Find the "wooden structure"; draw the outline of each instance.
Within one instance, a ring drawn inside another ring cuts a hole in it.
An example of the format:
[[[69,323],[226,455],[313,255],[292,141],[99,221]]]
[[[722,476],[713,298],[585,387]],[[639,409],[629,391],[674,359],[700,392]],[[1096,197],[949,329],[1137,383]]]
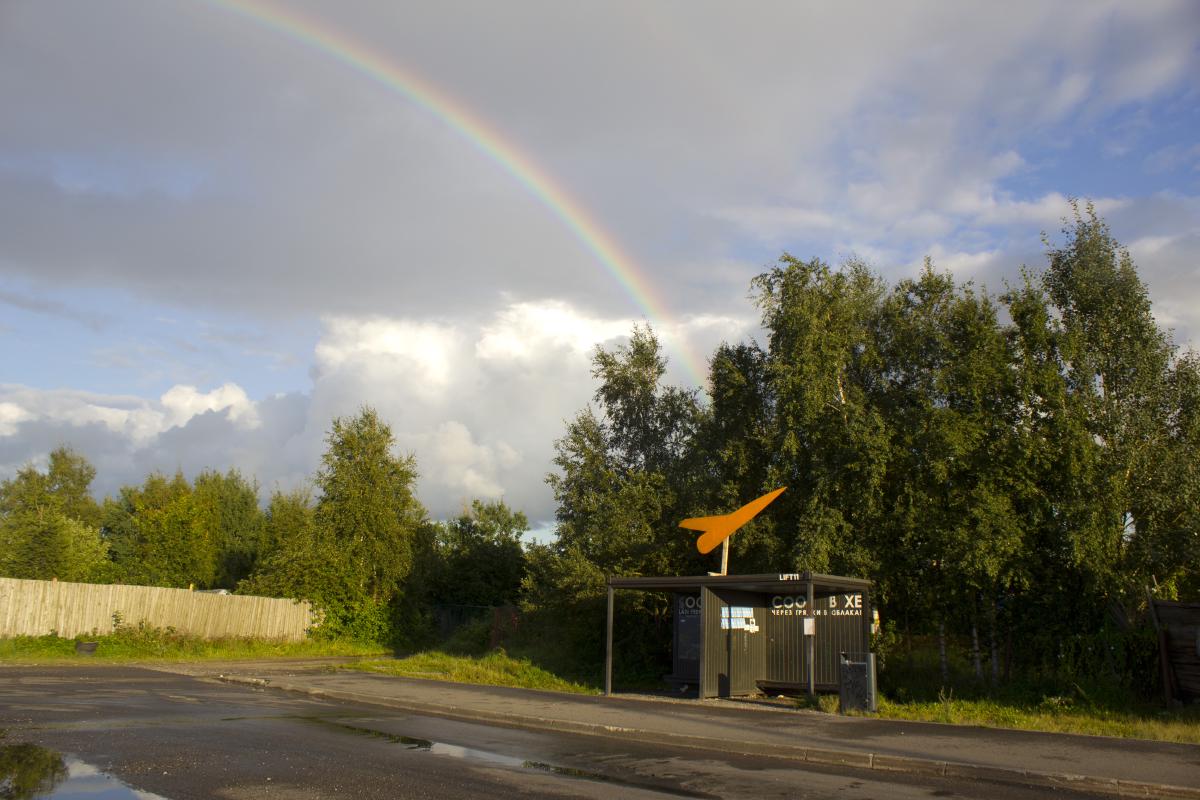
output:
[[[311,606],[308,602],[243,595],[226,595],[177,589],[126,585],[92,584],[0,578],[0,637],[56,635],[63,637],[112,632],[115,619],[131,626],[143,623],[203,638],[257,638],[299,641],[304,639],[314,622]]]
[[[1151,600],[1152,619],[1159,637],[1159,652],[1163,673],[1164,693],[1169,703],[1176,700],[1187,702],[1200,701],[1200,603],[1186,603]]]
[[[677,577],[611,577],[608,582],[608,610],[606,635],[605,694],[611,694],[614,591],[623,590],[670,592],[673,596],[673,672],[668,680],[679,685],[697,686],[700,698],[753,694],[760,691],[837,691],[839,683],[839,656],[843,653],[862,659],[868,651],[871,620],[870,580],[805,572],[786,574],[720,575]]]

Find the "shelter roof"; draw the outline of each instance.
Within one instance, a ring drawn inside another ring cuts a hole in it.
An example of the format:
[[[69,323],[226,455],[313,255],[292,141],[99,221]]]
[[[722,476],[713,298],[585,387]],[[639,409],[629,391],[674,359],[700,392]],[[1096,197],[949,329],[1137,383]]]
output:
[[[703,587],[755,592],[771,592],[805,589],[811,581],[814,591],[856,591],[869,590],[872,584],[866,579],[804,572],[800,573],[779,573],[736,575],[671,576],[653,577],[625,577],[613,576],[608,579],[608,586],[618,589],[633,589],[647,591],[695,591]]]

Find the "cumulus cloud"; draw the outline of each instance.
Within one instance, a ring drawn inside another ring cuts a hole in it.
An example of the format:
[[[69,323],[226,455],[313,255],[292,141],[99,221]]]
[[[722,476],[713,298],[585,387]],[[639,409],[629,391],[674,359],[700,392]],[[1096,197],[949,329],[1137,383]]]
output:
[[[6,401],[0,403],[0,436],[14,436],[18,429],[17,424],[32,418],[32,414],[16,403]]]
[[[589,354],[597,344],[627,334],[633,321],[628,319],[601,319],[584,315],[564,303],[557,301],[519,302],[501,310],[494,320],[483,327],[475,347],[477,357],[505,368],[546,358],[548,348],[562,350],[564,355],[576,357]]]
[[[451,325],[376,317],[363,320],[338,317],[325,319],[325,331],[316,348],[315,367],[319,374],[319,379],[346,372],[368,381],[396,381],[409,391],[431,398],[441,395],[450,385],[462,345],[459,332]]]
[[[296,486],[310,479],[317,469],[332,418],[355,414],[362,406],[374,406],[394,430],[398,453],[412,453],[418,461],[418,495],[436,517],[448,516],[475,498],[504,499],[542,523],[554,515],[544,476],[550,470],[554,439],[562,434],[564,423],[588,403],[594,390],[590,374],[590,359],[596,345],[611,346],[628,334],[635,319],[591,316],[558,299],[505,303],[481,320],[428,321],[379,317],[327,317],[314,348],[310,387],[304,392],[253,399],[232,382],[208,389],[176,384],[156,399],[0,385],[0,470],[9,472],[67,442],[94,460],[100,470],[99,492],[111,493],[121,485],[140,481],[148,472],[236,468],[259,479],[262,491]],[[747,329],[744,319],[703,315],[678,322],[669,334],[694,346],[714,346],[717,338],[738,338]]]
[[[1154,301],[1152,309],[1160,324],[1173,329],[1177,343],[1200,349],[1200,321],[1197,317],[1197,310],[1200,306],[1200,263],[1196,255],[1200,250],[1200,224],[1192,229],[1179,234],[1142,237],[1129,243],[1128,248],[1150,288]]]
[[[6,406],[15,410],[12,414],[20,416],[20,423],[47,420],[75,427],[97,425],[137,443],[148,441],[163,430],[166,416],[162,408],[151,402],[135,396],[110,396],[75,390],[42,390],[21,385],[5,384],[0,386],[0,396]]]
[[[490,446],[478,443],[470,429],[461,422],[451,420],[440,424],[430,433],[404,435],[404,439],[417,451],[427,454],[426,461],[430,479],[440,484],[447,490],[460,492],[464,506],[473,498],[494,499],[502,497],[505,492],[502,482],[521,461],[520,453],[502,440]]]
[[[183,424],[203,412],[224,412],[229,420],[244,428],[255,428],[261,424],[256,409],[241,387],[231,383],[227,383],[206,393],[192,386],[178,385],[171,388],[160,399],[166,425],[171,427]]]
[[[171,388],[155,402],[134,396],[117,396],[71,390],[44,390],[13,384],[0,384],[0,431],[9,436],[15,435],[17,425],[32,421],[48,421],[73,427],[99,425],[139,446],[144,445],[169,429],[183,425],[198,415],[207,412],[217,413],[241,429],[258,427],[260,423],[255,406],[239,386],[227,383],[209,392],[200,392],[193,386],[178,385]]]

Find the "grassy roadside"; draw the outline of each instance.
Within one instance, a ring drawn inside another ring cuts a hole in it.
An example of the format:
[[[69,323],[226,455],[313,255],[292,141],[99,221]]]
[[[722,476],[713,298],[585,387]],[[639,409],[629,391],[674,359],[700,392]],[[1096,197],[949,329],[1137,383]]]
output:
[[[1144,739],[1171,742],[1200,744],[1200,708],[1194,707],[1169,711],[1151,706],[1120,709],[1097,707],[1074,707],[1059,698],[1047,698],[1037,705],[991,699],[956,699],[949,697],[927,702],[897,702],[881,697],[878,713],[872,716],[884,719],[907,720],[1064,733]]]
[[[1073,679],[1059,676],[1042,676],[1040,680],[1023,679],[990,686],[975,677],[966,643],[950,643],[946,687],[942,685],[937,644],[933,637],[913,637],[905,649],[894,649],[880,675],[881,695],[877,718],[1104,736],[1200,744],[1200,706],[1171,709],[1143,697],[1143,693],[1114,680],[1098,680],[1076,675]]]
[[[1045,696],[1027,687],[1003,697],[958,697],[933,691],[933,700],[910,698],[899,700],[882,696],[876,718],[1142,739],[1184,743],[1200,743],[1200,707],[1169,711],[1150,703],[1141,703],[1124,696],[1086,695],[1080,689],[1070,696]],[[564,678],[558,662],[540,652],[545,649],[525,640],[510,654],[501,649],[488,652],[477,631],[465,629],[442,646],[398,659],[362,661],[339,668],[410,677],[598,695],[600,689],[593,681]],[[837,713],[837,696],[822,695],[814,702],[798,698],[797,706],[827,713]]]
[[[502,650],[495,650],[480,656],[459,655],[438,650],[428,650],[404,658],[382,661],[364,661],[343,665],[341,669],[350,669],[390,675],[487,685],[556,691],[579,694],[598,694],[598,688],[565,679],[535,665],[527,659],[509,656]]]
[[[936,675],[936,664],[921,661],[935,656],[917,652],[917,658],[896,664],[890,677],[897,691],[882,696],[876,718],[1142,739],[1186,743],[1200,743],[1200,707],[1170,710],[1132,698],[1127,692],[1093,690],[1087,693],[1076,685],[1067,696],[1047,695],[1045,686],[1017,685],[1006,688],[1000,696],[988,696],[977,686],[964,696],[940,690],[931,676]],[[546,647],[547,636],[527,635],[506,642],[507,649],[488,650],[487,625],[466,625],[439,646],[401,659],[367,660],[340,667],[379,673],[469,683],[591,694],[599,694],[599,684],[571,669],[573,661],[558,648]],[[796,706],[826,713],[837,713],[837,696],[821,695],[814,701],[798,697]],[[957,677],[963,686],[970,686],[969,666],[964,663]],[[662,689],[656,675],[643,686],[651,690]]]
[[[1012,699],[957,699],[946,695],[939,700],[898,702],[882,697],[878,713],[864,716],[888,719],[1142,739],[1171,742],[1200,744],[1200,707],[1168,711],[1149,705],[1119,709],[1085,705],[1060,697],[1045,698],[1037,705]],[[562,678],[522,657],[513,657],[499,649],[482,655],[460,654],[430,649],[401,659],[365,660],[339,668],[399,676],[488,685],[547,690],[583,694],[599,694],[598,687]],[[815,703],[799,698],[796,705],[825,713],[837,713],[837,696],[821,695]]]
[[[67,639],[54,636],[0,638],[0,665],[19,663],[63,663],[67,664],[110,663],[141,661],[192,661],[385,655],[391,651],[379,645],[333,640],[314,640],[296,642],[250,639],[205,640],[159,629],[130,627],[108,634]],[[86,655],[75,652],[77,641],[97,642],[95,654]]]

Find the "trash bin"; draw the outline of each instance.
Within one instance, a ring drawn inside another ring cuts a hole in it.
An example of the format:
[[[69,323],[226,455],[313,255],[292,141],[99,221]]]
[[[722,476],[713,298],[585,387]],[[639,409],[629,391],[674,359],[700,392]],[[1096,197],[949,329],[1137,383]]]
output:
[[[856,654],[848,654],[844,652],[840,656],[839,683],[839,711],[844,714],[853,711],[877,711],[877,697],[875,667],[875,657],[874,653]],[[851,655],[859,657],[854,660]]]

